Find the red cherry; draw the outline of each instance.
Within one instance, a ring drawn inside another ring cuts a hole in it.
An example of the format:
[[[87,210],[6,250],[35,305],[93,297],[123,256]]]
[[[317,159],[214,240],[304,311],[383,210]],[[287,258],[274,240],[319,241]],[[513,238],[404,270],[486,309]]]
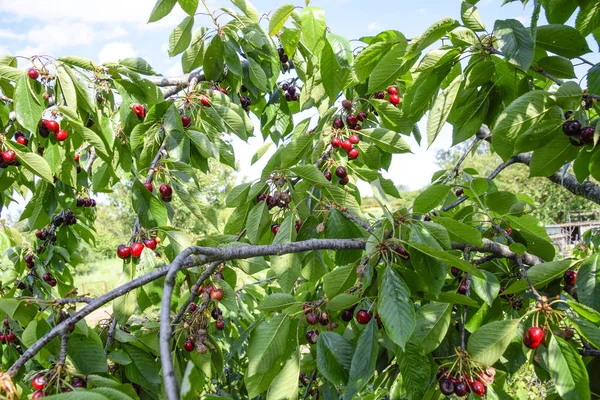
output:
[[[131,106],[133,111],[140,120],[144,119],[146,114],[146,109],[143,105],[139,104],[134,104]]]
[[[356,134],[352,134],[349,138],[350,142],[353,144],[358,144],[360,141],[360,139],[358,135]]]
[[[218,88],[218,91],[222,92],[223,94],[227,95],[228,93],[227,89],[223,88]]]
[[[367,324],[371,320],[372,316],[367,310],[363,309],[362,309],[358,311],[356,315],[356,319],[359,324]]]
[[[39,77],[39,73],[37,69],[32,67],[27,70],[27,74],[30,78],[35,80]]]
[[[297,233],[298,233],[302,226],[303,222],[302,220],[297,220],[295,225],[295,229]]]
[[[543,341],[544,335],[544,331],[539,327],[532,327],[524,334],[523,339],[525,346],[531,349],[535,349],[541,345]]]
[[[343,121],[340,117],[334,119],[333,126],[334,128],[341,129],[344,125]]]
[[[57,280],[53,278],[51,279],[47,282],[51,287],[55,287],[57,284]]]
[[[485,385],[481,382],[477,380],[473,381],[469,381],[469,386],[472,392],[476,394],[477,396],[482,397],[485,395],[486,390]]]
[[[577,276],[577,272],[576,272],[572,270],[568,270],[564,273],[564,277],[565,283],[567,283],[569,285],[574,286],[576,281]]]
[[[510,227],[506,229],[507,234],[510,235],[512,232],[512,227],[511,229]]]
[[[325,178],[329,181],[333,180],[332,179],[332,175],[331,172],[327,171],[326,170],[323,174]]]
[[[2,334],[0,334],[0,343],[5,343],[6,341],[6,335]]]
[[[217,330],[224,330],[225,326],[225,324],[223,320],[218,320],[215,322],[215,326]]]
[[[207,106],[211,105],[210,104],[210,101],[207,96],[203,95],[200,96],[200,101],[202,105]]]
[[[192,312],[196,311],[198,308],[197,304],[195,303],[191,303],[189,306],[189,311]]]
[[[6,163],[11,163],[15,160],[16,156],[16,155],[15,151],[11,150],[5,150],[7,151],[3,152],[1,156],[3,162],[4,161]]]
[[[346,121],[348,125],[353,126],[357,124],[358,120],[358,119],[355,115],[351,114],[350,114],[346,117]]]
[[[151,182],[147,181],[145,182],[143,183],[145,184],[143,184],[145,188],[151,192],[153,192],[153,186]]]
[[[33,377],[32,381],[32,385],[35,389],[40,390],[44,388],[46,384],[46,380],[45,375],[44,373],[38,373]]]
[[[318,339],[319,333],[318,331],[314,330],[310,330],[305,333],[305,336],[307,340],[310,344],[316,344]]]
[[[331,143],[332,147],[337,148],[341,147],[342,143],[341,139],[338,137],[334,137],[333,139],[332,137]]]
[[[163,184],[159,186],[159,191],[162,197],[168,197],[172,196],[172,188],[171,186],[166,184]]]
[[[362,122],[368,118],[368,114],[362,111],[357,114],[357,119]]]
[[[352,148],[352,144],[350,140],[348,139],[347,139],[342,142],[341,147],[348,152]]]
[[[357,148],[352,148],[348,153],[348,158],[351,159],[355,159],[359,156],[359,152]]]
[[[36,390],[32,395],[31,399],[33,400],[38,399],[44,397],[45,397],[45,393],[41,390]]]
[[[48,281],[52,279],[52,275],[49,273],[45,273],[44,275],[43,273],[42,279],[47,282]]]
[[[194,343],[192,341],[188,340],[187,340],[184,345],[184,349],[188,352],[189,352],[193,351],[194,347]]]
[[[119,258],[124,259],[129,258],[131,255],[132,251],[131,247],[128,247],[122,244],[118,246],[117,250],[117,254]]]
[[[345,168],[343,166],[339,166],[338,168],[337,166],[335,173],[339,178],[343,178],[347,176],[347,172]]]
[[[190,117],[186,115],[182,115],[181,117],[181,121],[183,125],[184,128],[189,127],[191,123],[191,119]]]
[[[221,301],[224,296],[224,291],[221,289],[219,288],[215,288],[217,289],[213,289],[210,293],[210,297],[215,301]]]
[[[12,342],[16,337],[14,333],[11,332],[6,335],[6,341],[8,342]]]
[[[157,247],[157,243],[156,243],[155,239],[150,238],[144,240],[144,245],[148,248],[152,250],[153,250]]]
[[[372,95],[377,99],[384,99],[385,97],[385,93],[382,91],[378,92],[376,92]]]
[[[59,141],[61,142],[66,140],[68,136],[68,134],[66,130],[59,130],[59,131],[55,133],[55,138]]]
[[[20,136],[16,139],[17,143],[18,143],[24,146],[27,146],[28,144],[28,139],[24,136]]]
[[[78,154],[77,153],[74,157],[74,161],[77,162],[81,161],[80,160],[80,155]]]
[[[458,189],[455,193],[457,197],[458,197],[462,196],[464,192],[463,189]]]
[[[397,87],[395,86],[390,86],[387,88],[387,92],[391,95],[398,95],[399,92]]]
[[[280,226],[278,224],[274,224],[271,226],[271,230],[274,236],[275,235],[278,233]]]
[[[394,95],[390,95],[389,101],[391,104],[398,105],[400,102],[401,101],[399,96],[396,94],[392,94]]]
[[[340,185],[345,185],[349,182],[349,178],[350,177],[346,176],[345,177],[340,179],[339,182]]]
[[[139,258],[141,255],[144,248],[144,245],[138,242],[134,242],[131,246],[131,255],[135,258]]]
[[[55,133],[59,131],[60,128],[58,122],[54,120],[43,120],[44,126],[50,131],[55,132]]]
[[[307,315],[306,313],[306,319],[308,324],[313,325],[317,324],[319,319],[317,315],[315,313],[311,312],[310,311]]]

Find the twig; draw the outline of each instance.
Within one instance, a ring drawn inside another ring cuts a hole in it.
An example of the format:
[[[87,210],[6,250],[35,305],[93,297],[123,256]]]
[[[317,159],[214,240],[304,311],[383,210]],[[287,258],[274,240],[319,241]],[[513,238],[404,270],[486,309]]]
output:
[[[583,349],[579,351],[582,356],[589,356],[596,357],[600,357],[600,350],[592,349]]]
[[[476,138],[471,144],[458,161],[453,169],[446,177],[443,181],[442,184],[443,185],[449,182],[455,174],[457,174],[460,167],[466,158],[471,152],[479,143],[482,139],[478,137],[476,137]]]
[[[109,353],[108,349],[110,345],[114,342],[114,338],[116,330],[117,325],[117,321],[116,316],[113,316],[112,320],[111,320],[107,334],[107,338],[105,346],[105,353],[107,354]]]
[[[94,148],[92,146],[89,151],[89,156],[85,165],[84,170],[87,172],[85,173],[89,173],[91,169],[93,164],[97,158],[97,154]]]
[[[62,298],[51,300],[50,303],[60,305],[64,304],[83,303],[89,303],[94,299],[87,297],[76,297],[72,298]]]
[[[310,394],[311,390],[311,387],[313,383],[316,379],[317,375],[317,370],[315,369],[312,374],[310,379],[305,390],[304,397],[303,395],[303,400],[306,400]]]

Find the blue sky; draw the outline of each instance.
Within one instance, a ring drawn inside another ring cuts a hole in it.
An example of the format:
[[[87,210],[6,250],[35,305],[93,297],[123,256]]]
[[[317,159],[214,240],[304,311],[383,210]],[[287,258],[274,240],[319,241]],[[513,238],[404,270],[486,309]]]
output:
[[[81,55],[100,62],[117,60],[124,57],[137,56],[145,58],[156,70],[165,75],[176,75],[181,73],[179,58],[170,59],[166,51],[169,33],[185,15],[176,5],[176,11],[157,23],[145,24],[154,5],[154,0],[30,0],[26,2],[11,0],[0,0],[0,55],[7,54],[27,56],[35,54],[49,54],[54,56]],[[401,30],[407,38],[417,36],[433,23],[442,18],[448,16],[460,19],[460,1],[456,0],[369,0],[322,0],[310,2],[312,6],[318,6],[325,10],[329,28],[333,31],[352,39],[390,29]],[[413,154],[395,156],[389,176],[396,183],[415,189],[425,186],[436,169],[434,151],[450,146],[450,129],[445,129],[431,149],[421,148],[411,139]],[[501,0],[481,0],[477,5],[488,31],[492,31],[494,20],[499,19],[515,18],[528,26],[531,14],[531,7],[523,8],[520,2],[510,3],[500,8]],[[237,141],[235,145],[241,171],[249,178],[253,179],[259,174],[262,167],[261,162],[250,168],[250,157],[262,143],[260,139],[254,139],[248,144]],[[268,12],[290,1],[256,0],[254,4],[260,12]],[[207,0],[209,7],[214,10],[220,7],[232,7],[230,2],[222,0]],[[197,17],[195,28],[211,21]],[[361,185],[364,195],[370,192],[370,187]],[[546,23],[542,14],[540,24]],[[298,1],[297,5],[303,5],[303,1]]]

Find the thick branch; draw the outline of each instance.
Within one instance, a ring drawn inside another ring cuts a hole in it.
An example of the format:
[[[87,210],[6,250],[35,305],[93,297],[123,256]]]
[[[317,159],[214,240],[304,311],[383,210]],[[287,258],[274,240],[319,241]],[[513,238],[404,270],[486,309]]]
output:
[[[491,253],[500,258],[507,258],[515,260],[519,257],[521,257],[524,263],[531,266],[545,262],[538,257],[528,253],[525,253],[521,256],[511,251],[509,247],[505,245],[487,239],[483,239],[483,247],[479,247],[468,244],[452,242],[451,247],[454,249],[464,251],[468,249],[472,251],[475,251],[483,253]]]
[[[69,336],[67,332],[66,331],[61,334],[61,340],[59,357],[57,363],[59,365],[60,365],[64,366],[66,361],[68,350],[68,342]]]
[[[158,268],[127,283],[93,300],[87,305],[57,325],[41,338],[29,347],[9,369],[7,373],[12,377],[48,343],[66,329],[109,302],[153,281],[166,275],[169,270],[176,262],[180,263],[176,269],[188,268],[214,261],[223,262],[234,259],[242,259],[262,256],[279,255],[314,250],[363,250],[366,242],[362,239],[319,239],[283,244],[259,246],[243,246],[232,248],[215,248],[191,247],[183,250],[173,263]],[[193,256],[198,254],[202,256]]]

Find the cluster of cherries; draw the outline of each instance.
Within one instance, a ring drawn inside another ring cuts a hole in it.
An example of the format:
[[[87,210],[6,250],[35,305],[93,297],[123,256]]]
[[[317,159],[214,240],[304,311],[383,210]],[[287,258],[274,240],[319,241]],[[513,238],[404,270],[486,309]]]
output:
[[[160,242],[160,237],[156,236],[157,237],[149,237],[143,240],[143,244],[138,242],[134,242],[129,246],[122,244],[117,247],[117,256],[122,259],[128,259],[131,257],[136,258],[140,257],[144,248],[145,247],[151,250],[155,250],[157,246]]]
[[[159,193],[161,197],[161,199],[165,202],[170,202],[172,201],[172,197],[173,191],[171,186],[167,184],[161,184],[159,187]],[[146,181],[145,183],[144,181],[144,186],[151,192],[153,192],[153,186],[151,182],[150,181]]]
[[[266,202],[268,209],[272,209],[276,207],[284,208],[288,207],[288,206],[292,199],[290,195],[284,191],[274,191],[273,195],[261,193],[256,197],[256,202],[258,203],[262,201]]]
[[[466,397],[470,391],[480,397],[484,396],[486,392],[486,386],[484,382],[488,384],[493,383],[495,371],[492,373],[482,372],[474,379],[469,379],[468,374],[464,373],[462,375],[457,371],[450,371],[446,368],[440,368],[437,373],[437,377],[439,381],[439,388],[443,394],[449,396],[453,394],[459,397]]]
[[[343,134],[342,128],[344,128],[344,120],[340,117],[338,117],[333,120],[334,136],[331,141],[332,147],[336,148],[340,148],[340,147],[346,151],[349,159],[356,159],[359,154],[359,150],[353,146],[361,142],[358,134],[354,133],[350,134],[345,140],[342,136]],[[365,121],[368,117],[368,113],[361,111],[355,115],[351,112],[353,107],[352,101],[348,100],[344,100],[342,103],[343,108],[347,111],[346,122],[349,129],[356,131],[360,131],[361,127],[359,123]]]
[[[52,131],[57,141],[61,142],[66,140],[68,137],[68,133],[65,129],[60,129],[59,123],[55,120],[42,119],[38,124],[38,131],[39,135],[43,138],[47,138]]]
[[[14,132],[14,137],[16,141],[16,142],[24,146],[27,146],[29,142],[28,138],[25,135],[22,131],[18,130]]]
[[[278,49],[278,53],[283,72],[287,72],[290,68],[290,61],[289,57],[285,52],[284,48],[280,47]]]
[[[88,198],[78,198],[77,197],[76,202],[77,207],[94,207],[96,206],[96,202],[94,199]]]
[[[276,235],[278,232],[280,228],[280,225],[276,223],[275,223],[271,225],[271,231],[273,235]],[[295,229],[297,233],[298,233],[302,226],[303,222],[302,220],[298,219],[295,224]]]
[[[62,392],[71,392],[75,388],[83,388],[87,387],[87,382],[85,378],[80,376],[72,376],[69,384],[59,386],[59,383],[66,383],[65,379],[61,378],[60,382],[56,375],[53,377],[48,377],[49,373],[41,372],[32,377],[32,387],[37,390],[32,395],[31,399],[38,399],[50,395],[50,393],[59,391]]]
[[[399,94],[398,88],[395,86],[389,86],[387,89],[387,94],[389,95],[388,100],[389,102],[395,106],[397,106],[401,101]],[[383,90],[379,92],[375,92],[373,96],[377,99],[383,100],[386,98],[386,94]]]
[[[42,275],[42,278],[46,283],[52,287],[54,287],[57,285],[57,281],[53,276],[51,273],[47,272]]]
[[[310,325],[315,325],[319,324],[327,327],[327,330],[332,330],[338,328],[338,323],[332,322],[330,316],[327,312],[319,310],[317,305],[311,302],[303,303],[302,309],[306,317],[306,322]],[[357,306],[355,304],[354,306],[343,311],[341,315],[342,320],[349,323],[355,316],[357,323],[364,325],[368,324],[372,318],[372,313],[365,309],[361,309],[356,312],[356,316],[353,315]],[[310,344],[316,344],[318,339],[319,334],[318,330],[311,329],[305,333],[305,337]],[[381,322],[378,315],[376,315],[378,326],[381,327]]]
[[[349,177],[346,168],[342,166],[338,166],[335,171],[336,176],[340,179],[338,181],[340,185],[346,185],[349,181]],[[324,176],[328,181],[332,181],[332,176],[331,172],[327,171],[324,171]]]
[[[217,302],[223,299],[224,295],[224,291],[220,288],[216,288],[212,285],[208,285],[206,286],[199,286],[197,292],[198,296],[204,293],[208,293],[210,297],[213,301]],[[211,316],[215,321],[215,328],[218,330],[224,330],[225,326],[225,322],[222,315],[222,310],[216,305],[211,312]],[[195,347],[193,336],[189,336],[184,344],[184,348],[187,352],[191,352]],[[188,309],[190,313],[195,313],[199,308],[196,303],[191,303]],[[216,276],[221,278],[224,276],[220,273],[217,273]]]
[[[3,323],[3,327],[1,332],[0,333],[0,344],[9,343],[16,341],[18,341],[15,334],[10,330],[8,316],[4,319]]]
[[[563,133],[569,137],[569,140],[573,146],[582,146],[588,144],[593,144],[594,138],[595,128],[592,126],[587,126],[582,128],[580,120],[571,120],[572,114],[573,116],[573,111],[567,111],[565,114],[566,121],[564,122],[562,127]]]
[[[68,226],[76,224],[78,220],[74,213],[70,210],[68,210],[64,212],[64,213],[56,215],[53,220],[53,225],[58,228],[58,227],[63,226]]]
[[[286,83],[282,84],[281,89],[285,93],[285,97],[288,102],[298,101],[299,98],[296,86],[292,85],[287,84],[289,83]]]

